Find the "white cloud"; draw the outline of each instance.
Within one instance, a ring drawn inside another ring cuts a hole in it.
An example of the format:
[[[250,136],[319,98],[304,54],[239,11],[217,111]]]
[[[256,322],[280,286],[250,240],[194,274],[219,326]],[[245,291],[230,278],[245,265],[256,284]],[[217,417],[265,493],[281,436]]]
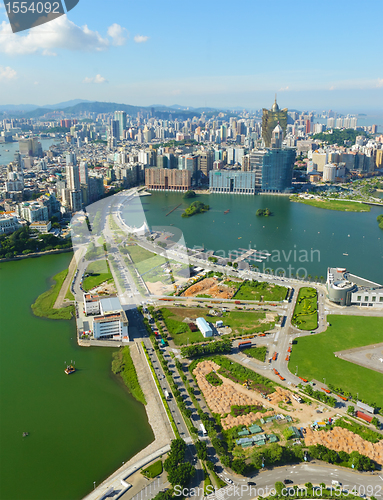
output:
[[[6,67],[0,66],[0,81],[11,80],[17,78],[17,73],[15,70],[8,66]]]
[[[107,32],[109,37],[111,37],[113,45],[119,46],[124,45],[128,37],[128,33],[127,30],[116,23],[114,23],[109,27]]]
[[[134,38],[134,41],[137,43],[142,43],[146,42],[149,38],[148,36],[138,35],[137,34]]]
[[[289,86],[285,86],[287,87],[283,87],[279,89],[279,92],[288,91],[289,90]]]
[[[379,87],[383,87],[383,78],[379,79],[378,80],[376,86]]]
[[[98,84],[103,83],[108,83],[108,80],[99,74],[98,74],[94,77],[86,77],[83,81],[83,83],[94,83]]]
[[[90,30],[87,25],[80,27],[75,24],[64,15],[46,24],[44,24],[31,30],[26,35],[18,34],[13,34],[9,22],[3,21],[0,25],[0,52],[10,55],[20,55],[36,53],[40,53],[46,56],[52,56],[56,55],[53,49],[65,49],[73,51],[102,51],[107,50],[110,45],[121,45],[125,43],[127,31],[118,24],[114,24],[108,28],[108,34],[112,40],[106,37],[102,37],[97,31]]]

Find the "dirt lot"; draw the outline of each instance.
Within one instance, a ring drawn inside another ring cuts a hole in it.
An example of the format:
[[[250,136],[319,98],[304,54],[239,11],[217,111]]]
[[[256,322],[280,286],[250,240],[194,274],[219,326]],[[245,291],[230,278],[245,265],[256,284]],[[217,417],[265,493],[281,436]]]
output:
[[[181,294],[181,296],[190,297],[195,297],[202,294],[211,296],[212,298],[216,298],[231,299],[236,292],[236,288],[228,286],[220,282],[215,278],[205,278],[205,279],[189,287],[186,291]]]
[[[221,421],[224,429],[228,429],[237,425],[250,425],[262,416],[269,416],[276,413],[288,414],[295,419],[299,419],[299,426],[307,426],[315,420],[332,417],[336,415],[336,410],[329,410],[323,408],[324,413],[323,417],[316,412],[320,404],[313,403],[310,405],[301,404],[292,399],[292,394],[289,390],[278,387],[275,393],[270,396],[271,401],[265,400],[259,392],[248,389],[217,373],[223,382],[221,386],[212,386],[206,379],[206,375],[214,370],[218,371],[220,367],[212,361],[208,360],[199,363],[193,372],[196,377],[199,386],[211,411],[223,415],[230,413],[232,405],[252,405],[256,404],[267,408],[268,412],[264,413],[259,412],[235,417],[228,415]],[[285,402],[286,398],[290,400],[291,404]]]
[[[305,437],[305,441],[306,445],[310,445],[321,444],[336,451],[343,451],[350,453],[356,451],[367,456],[378,463],[383,465],[383,441],[376,443],[371,443],[363,439],[359,436],[346,429],[336,427],[330,431],[314,431],[310,428],[307,429]]]

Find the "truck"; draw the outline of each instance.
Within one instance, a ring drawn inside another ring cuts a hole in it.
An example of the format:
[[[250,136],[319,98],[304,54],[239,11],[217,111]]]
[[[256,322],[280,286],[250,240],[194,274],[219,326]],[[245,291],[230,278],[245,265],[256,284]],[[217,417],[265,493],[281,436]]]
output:
[[[277,360],[278,353],[276,352],[275,352],[272,358],[274,362],[275,361]]]
[[[166,400],[170,400],[170,396],[169,392],[165,389],[164,391],[164,395]]]
[[[292,398],[299,403],[302,403],[302,398],[299,396],[295,394],[294,395],[293,393]]]
[[[233,302],[238,305],[242,303],[241,302],[237,300]]]
[[[242,349],[249,348],[252,346],[252,342],[250,340],[248,341],[240,342],[238,345],[238,349]]]
[[[207,434],[207,432],[203,424],[201,422],[200,426],[200,430],[203,436],[206,436]]]
[[[362,419],[367,422],[370,424],[373,418],[371,415],[368,415],[358,410],[355,412],[355,416]]]

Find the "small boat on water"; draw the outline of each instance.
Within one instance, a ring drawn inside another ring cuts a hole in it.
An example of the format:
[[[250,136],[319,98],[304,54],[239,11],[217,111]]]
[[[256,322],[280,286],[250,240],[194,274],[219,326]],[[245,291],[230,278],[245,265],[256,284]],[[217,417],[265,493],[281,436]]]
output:
[[[67,374],[71,374],[75,372],[76,370],[74,366],[74,364],[70,363],[72,364],[67,365],[66,370],[65,368],[65,373]]]
[[[25,437],[27,437],[29,434],[29,432],[23,432],[22,436]]]
[[[348,253],[343,253],[344,256],[348,256]]]
[[[224,214],[226,214],[230,212],[230,209],[229,209],[225,211],[224,210]]]

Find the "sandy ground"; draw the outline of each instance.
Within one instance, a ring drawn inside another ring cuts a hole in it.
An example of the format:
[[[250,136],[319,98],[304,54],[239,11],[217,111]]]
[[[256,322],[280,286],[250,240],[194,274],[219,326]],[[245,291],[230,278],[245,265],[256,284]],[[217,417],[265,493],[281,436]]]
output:
[[[223,284],[222,282],[218,282],[217,278],[205,278],[205,279],[189,287],[186,291],[181,294],[181,296],[190,297],[194,297],[198,295],[203,294],[209,295],[213,298],[231,299],[235,293],[236,289]]]
[[[374,444],[363,439],[359,436],[346,429],[336,427],[330,431],[314,431],[310,428],[306,429],[305,442],[306,445],[310,445],[321,444],[338,452],[343,451],[350,453],[356,451],[367,456],[378,463],[383,465],[383,441]]]
[[[146,281],[145,282],[149,291],[152,295],[167,295],[174,292],[175,290],[174,284],[165,284],[161,281],[152,282]],[[178,288],[178,286],[183,286],[187,279],[185,278],[177,277],[176,275],[175,280],[175,284]]]
[[[212,361],[208,360],[198,364],[193,373],[209,407],[215,413],[223,415],[230,413],[232,405],[260,405],[269,410],[268,414],[258,412],[236,417],[229,415],[222,420],[223,429],[227,429],[237,425],[250,425],[259,418],[277,413],[281,413],[288,414],[295,419],[299,419],[299,426],[307,426],[315,420],[319,420],[335,416],[338,411],[323,409],[324,414],[318,414],[316,410],[321,406],[313,402],[311,406],[298,403],[292,397],[293,393],[289,390],[277,387],[276,392],[270,395],[271,401],[265,400],[258,391],[250,390],[245,387],[226,378],[217,373],[223,382],[221,386],[212,386],[206,379],[206,375],[214,370],[217,371],[221,367]],[[283,403],[286,399],[290,400],[292,404]],[[278,405],[282,402],[283,408]]]
[[[103,294],[110,295],[118,293],[113,283],[106,283],[106,282],[92,289],[88,292],[86,293],[95,294]]]

